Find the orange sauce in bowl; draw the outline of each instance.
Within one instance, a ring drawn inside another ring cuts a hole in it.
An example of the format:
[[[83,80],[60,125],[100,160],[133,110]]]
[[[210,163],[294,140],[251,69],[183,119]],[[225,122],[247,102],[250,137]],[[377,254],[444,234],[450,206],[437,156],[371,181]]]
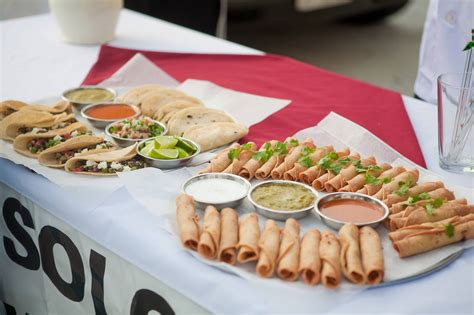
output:
[[[372,222],[381,219],[384,215],[384,211],[380,207],[373,203],[362,200],[352,199],[337,199],[326,202],[320,208],[320,212],[331,219],[358,224]]]
[[[109,120],[115,120],[127,118],[134,116],[136,112],[133,107],[127,104],[102,104],[90,108],[85,111],[85,114],[91,118]]]

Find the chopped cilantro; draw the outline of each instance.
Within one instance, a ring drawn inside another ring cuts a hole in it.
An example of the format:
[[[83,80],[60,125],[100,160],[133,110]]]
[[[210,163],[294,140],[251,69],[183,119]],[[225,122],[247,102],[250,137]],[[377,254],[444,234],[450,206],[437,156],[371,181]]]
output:
[[[398,183],[399,187],[400,188],[392,193],[399,195],[400,196],[401,196],[405,195],[408,191],[411,186],[412,182],[412,180],[410,176],[406,182],[402,181],[401,181]]]
[[[444,226],[446,235],[450,238],[454,236],[454,227],[453,225],[449,223],[450,224],[445,224]]]
[[[252,148],[252,144],[251,143],[248,143],[241,145],[241,149],[244,150],[250,150]]]
[[[429,215],[432,215],[434,210],[440,207],[441,207],[444,202],[444,200],[440,198],[437,198],[427,203],[424,207],[426,211]]]
[[[277,156],[282,155],[280,156],[285,156],[288,152],[288,150],[286,144],[282,142],[277,142],[274,146],[274,155]]]
[[[289,144],[290,146],[295,147],[299,145],[299,144],[298,140],[292,138],[292,139],[285,141],[285,144]]]
[[[240,155],[241,149],[239,148],[235,148],[230,150],[229,149],[228,156],[228,157],[231,161],[238,157]]]
[[[313,162],[312,161],[310,157],[308,156],[301,156],[298,161],[298,163],[307,168],[309,168],[311,167]]]

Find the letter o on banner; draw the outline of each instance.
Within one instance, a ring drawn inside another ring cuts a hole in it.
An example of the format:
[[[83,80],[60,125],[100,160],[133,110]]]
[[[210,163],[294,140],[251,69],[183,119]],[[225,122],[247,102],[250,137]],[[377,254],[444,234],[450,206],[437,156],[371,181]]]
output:
[[[42,264],[43,269],[45,273],[56,287],[64,296],[73,301],[78,302],[82,301],[84,296],[85,279],[83,263],[79,252],[77,248],[69,237],[59,230],[51,226],[44,226],[41,231],[38,237]],[[64,281],[59,274],[54,259],[53,248],[55,244],[60,244],[66,252],[69,259],[72,275],[72,279],[71,283]]]
[[[146,289],[139,289],[135,294],[132,301],[130,311],[130,315],[146,315],[153,310],[158,312],[162,315],[174,315],[175,313],[171,307],[168,303],[163,297],[156,293],[150,290]]]

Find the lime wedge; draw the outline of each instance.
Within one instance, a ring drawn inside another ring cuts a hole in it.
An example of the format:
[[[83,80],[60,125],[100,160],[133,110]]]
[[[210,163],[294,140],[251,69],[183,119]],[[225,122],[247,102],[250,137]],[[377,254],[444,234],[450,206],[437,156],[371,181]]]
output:
[[[190,154],[184,150],[184,149],[180,147],[176,147],[176,151],[177,149],[179,153],[179,159],[185,158],[189,156],[190,156]]]
[[[177,147],[184,149],[189,155],[194,154],[192,153],[196,152],[196,148],[191,144],[187,142],[180,139],[178,139],[176,146]]]
[[[153,149],[150,154],[150,157],[158,159],[177,159],[179,156],[179,151],[176,149]]]
[[[151,145],[148,144],[144,146],[140,149],[140,153],[146,156],[150,156],[152,150],[154,149],[153,143],[152,141]]]
[[[159,136],[155,137],[155,149],[169,149],[174,148],[177,143],[178,143],[178,139],[176,137],[172,136]]]

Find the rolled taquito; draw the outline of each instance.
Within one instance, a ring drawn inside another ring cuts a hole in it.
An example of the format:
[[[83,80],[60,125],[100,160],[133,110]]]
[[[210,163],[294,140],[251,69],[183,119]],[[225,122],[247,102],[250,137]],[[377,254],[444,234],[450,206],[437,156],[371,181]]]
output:
[[[362,264],[360,248],[360,241],[359,230],[357,226],[351,223],[346,223],[339,231],[339,239],[341,246],[341,254],[340,258],[341,268],[344,275],[347,279],[354,283],[359,284],[364,284],[366,281],[365,275]]]
[[[298,177],[299,181],[300,181],[309,185],[311,185],[313,181],[327,172],[324,168],[318,165],[315,165],[311,167],[304,171],[299,173]],[[338,158],[341,158],[349,155],[350,154],[350,150],[348,148],[344,148],[343,150],[336,152],[338,156]]]
[[[427,182],[416,185],[407,190],[405,194],[393,194],[395,193],[390,194],[383,200],[386,205],[390,208],[394,204],[405,201],[411,196],[417,195],[435,190],[439,188],[443,188],[444,186],[443,182],[439,181],[434,182]]]
[[[238,232],[239,228],[238,223],[238,216],[235,210],[231,208],[225,208],[220,211],[221,217],[221,234],[219,250],[218,255],[218,260],[230,264],[235,265],[237,256],[236,252],[238,241]]]
[[[373,183],[365,184],[362,188],[357,191],[359,193],[366,194],[371,196],[375,194],[382,188],[383,182],[383,181],[387,180],[391,182],[393,178],[402,173],[406,171],[405,167],[399,166],[396,167],[392,168],[385,171],[378,177],[377,178],[377,183]]]
[[[415,202],[412,204],[404,202],[401,202],[393,204],[390,208],[390,212],[393,214],[399,213],[405,209],[409,206],[423,206],[428,202],[430,202],[430,200],[438,199],[447,200],[454,200],[455,197],[453,192],[445,188],[439,188],[434,190],[427,193],[427,198],[426,200],[422,200]]]
[[[199,241],[197,250],[200,255],[205,258],[209,259],[213,259],[217,256],[219,244],[220,243],[221,225],[220,214],[214,206],[210,205],[206,207],[203,222],[203,226]]]
[[[362,260],[362,264],[365,275],[366,280],[368,285],[374,285],[379,283],[383,280],[384,276],[384,261],[383,250],[381,240],[379,234],[372,228],[368,226],[365,226],[360,229],[360,248]]]
[[[277,275],[282,279],[288,281],[293,281],[297,280],[299,275],[298,271],[299,265],[300,239],[300,227],[299,222],[292,218],[290,218],[285,221],[285,226],[282,232],[282,237],[279,251],[277,271]]]
[[[373,196],[378,199],[381,200],[385,199],[388,195],[394,192],[401,194],[401,189],[405,184],[409,187],[413,187],[417,183],[419,176],[419,172],[417,169],[413,169],[402,173],[393,178],[392,182],[383,184],[381,189],[375,194]]]
[[[341,278],[340,253],[341,247],[339,242],[337,238],[333,233],[329,231],[322,232],[320,247],[319,251],[322,265],[321,274],[321,281],[325,287],[332,289],[339,287]]]
[[[265,223],[263,232],[260,237],[258,245],[260,251],[260,255],[256,267],[256,271],[257,275],[267,278],[272,276],[274,272],[276,263],[278,256],[280,244],[280,229],[274,220],[269,219]]]
[[[302,151],[306,147],[313,148],[317,147],[314,144],[312,139],[309,138],[297,146],[292,148],[286,156],[282,164],[274,168],[271,172],[271,176],[273,180],[283,179],[284,173],[291,169],[299,159]]]
[[[423,207],[418,208],[405,217],[394,217],[390,219],[391,223],[391,228],[396,229],[412,225],[422,224],[428,222],[435,222],[443,220],[451,217],[458,216],[464,216],[470,214],[474,214],[474,205],[470,205],[455,203],[448,202],[440,206],[439,208],[433,209],[429,212]]]
[[[199,174],[208,173],[212,173],[221,172],[225,170],[231,163],[232,161],[229,159],[228,154],[230,150],[240,148],[240,144],[236,143],[234,143],[228,148],[224,150],[223,150],[214,157],[207,166],[207,167],[199,172]]]
[[[254,177],[256,172],[264,163],[265,162],[261,159],[255,159],[253,155],[252,158],[244,164],[238,175],[248,180],[250,180]],[[260,147],[259,152],[265,152],[266,150],[266,146],[268,145],[273,148],[275,144],[277,141],[276,140],[272,140],[265,143]]]
[[[236,175],[240,172],[243,166],[251,159],[254,152],[257,148],[256,144],[252,142],[247,143],[250,144],[250,148],[241,150],[240,154],[235,158],[232,161],[223,172],[224,173],[228,173]]]
[[[312,153],[308,155],[309,160],[311,165],[310,167],[315,164],[328,153],[334,150],[335,149],[331,146],[325,146],[321,147],[317,147],[315,151],[315,152]],[[299,163],[295,163],[295,165],[289,170],[285,172],[283,176],[285,180],[297,181],[299,177],[299,174],[303,172],[309,168],[307,167],[306,167]]]
[[[239,225],[239,242],[237,246],[239,250],[237,260],[240,263],[245,263],[258,260],[259,256],[259,252],[258,243],[260,236],[260,231],[258,223],[258,217],[255,213],[251,213],[240,220]]]
[[[319,231],[315,229],[307,231],[302,240],[301,245],[299,264],[299,272],[304,282],[309,285],[315,285],[320,282],[321,274],[321,260],[319,251],[320,249],[321,235]]]
[[[371,170],[366,173],[361,173],[352,178],[347,181],[347,185],[346,185],[338,190],[341,192],[355,192],[363,188],[366,183],[367,179],[368,174],[369,175],[376,178],[381,175],[384,171],[391,169],[391,165],[390,165],[386,163],[381,163],[377,169]]]
[[[324,186],[327,192],[335,192],[347,184],[348,181],[356,176],[358,172],[356,165],[351,164],[341,170],[340,173],[333,178],[327,181]],[[370,165],[376,165],[376,160],[374,156],[370,156],[366,158],[361,160],[360,161],[361,166],[366,168]]]
[[[325,184],[329,181],[337,176],[339,174],[335,174],[333,171],[329,170],[329,171],[325,173],[313,181],[311,184],[313,188],[319,191],[323,191],[325,188]],[[357,153],[353,153],[352,155],[348,156],[348,157],[350,161],[354,160],[358,160],[361,156]],[[348,161],[347,164],[342,167],[344,168],[340,170],[342,171],[344,169],[350,166],[352,164]],[[344,158],[340,158],[336,162],[341,160]]]
[[[389,237],[392,241],[392,245],[398,253],[400,257],[407,257],[432,250],[441,247],[467,239],[474,239],[474,214],[470,214],[462,217],[458,216],[443,221],[406,227],[391,233],[389,233]]]
[[[195,207],[193,198],[191,196],[184,194],[180,194],[176,199],[176,213],[180,239],[184,247],[193,250],[197,250],[199,239],[199,217],[195,213]]]

